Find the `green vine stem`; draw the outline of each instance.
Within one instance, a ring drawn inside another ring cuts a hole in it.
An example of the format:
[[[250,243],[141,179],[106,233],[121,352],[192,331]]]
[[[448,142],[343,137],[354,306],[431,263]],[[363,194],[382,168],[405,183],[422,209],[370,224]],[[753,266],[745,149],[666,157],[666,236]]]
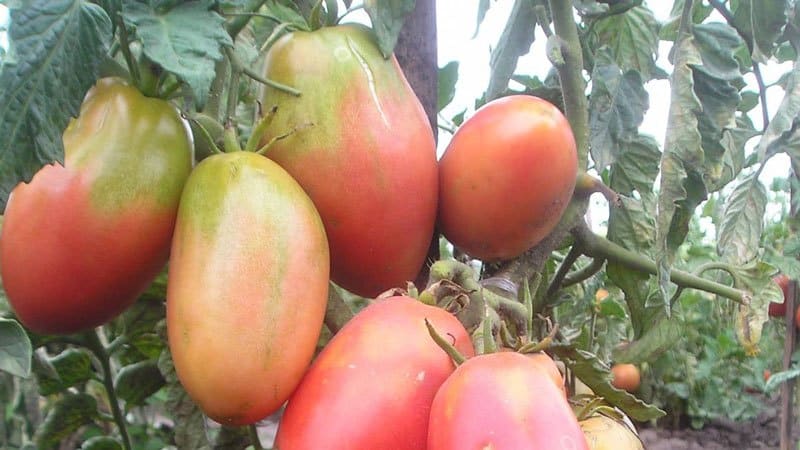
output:
[[[133,55],[130,49],[130,41],[128,33],[121,15],[117,14],[117,25],[119,32],[120,49],[122,52],[130,74],[132,83],[136,86],[138,86],[140,81],[139,68]]]
[[[573,4],[572,0],[549,0],[550,8],[559,49],[561,56],[555,64],[563,94],[565,114],[573,131],[577,147],[579,168],[585,171],[588,165],[589,132],[588,119],[588,106],[583,75],[583,57],[577,29],[574,19]]]
[[[261,76],[240,60],[233,49],[226,46],[225,51],[230,62],[234,72],[243,74],[256,81],[279,90],[299,98],[302,94],[299,90]]]
[[[254,450],[264,450],[259,437],[257,428],[255,424],[248,426],[248,433],[250,440]]]
[[[126,450],[132,450],[131,442],[129,437],[125,418],[120,408],[113,381],[113,374],[111,368],[110,356],[107,349],[102,343],[96,332],[89,332],[85,334],[86,338],[86,347],[96,356],[100,363],[103,373],[103,384],[107,393],[114,420],[119,430],[124,448]]]
[[[633,270],[655,275],[657,270],[655,262],[644,256],[626,249],[615,243],[592,232],[584,222],[573,230],[573,234],[576,240],[580,242],[586,254],[596,258],[604,258],[611,262],[621,264]],[[669,272],[671,281],[679,286],[697,289],[716,294],[734,301],[740,304],[746,304],[751,296],[745,291],[715,282],[681,270],[673,269]]]
[[[347,304],[341,296],[334,285],[330,283],[329,287],[328,300],[324,319],[324,323],[331,333],[336,334],[354,315],[352,310]]]
[[[550,283],[546,292],[546,295],[548,299],[554,295],[559,289],[563,280],[569,272],[571,268],[577,260],[583,253],[581,246],[576,242],[570,249]]]
[[[454,345],[449,342],[442,336],[438,333],[429,320],[425,317],[424,321],[430,335],[435,342],[448,354],[455,364],[457,366],[462,364],[466,361],[466,357],[457,350]]]
[[[594,275],[601,270],[605,263],[605,258],[594,258],[588,265],[566,276],[561,284],[561,288],[567,287],[584,281]]]

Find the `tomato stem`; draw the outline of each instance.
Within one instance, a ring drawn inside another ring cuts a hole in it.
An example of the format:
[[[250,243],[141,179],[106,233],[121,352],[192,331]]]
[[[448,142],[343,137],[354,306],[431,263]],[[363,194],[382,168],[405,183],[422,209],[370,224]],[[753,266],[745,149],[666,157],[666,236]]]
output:
[[[232,48],[226,46],[225,50],[234,72],[243,74],[256,81],[263,84],[297,97],[301,96],[302,92],[294,88],[272,80],[261,76],[241,61]]]
[[[463,364],[466,360],[466,357],[457,350],[454,345],[449,342],[437,332],[427,317],[424,321],[429,333],[432,338],[450,357],[456,366]]]
[[[116,18],[119,34],[120,48],[122,52],[131,77],[131,81],[134,86],[138,86],[140,81],[139,67],[134,58],[130,49],[130,42],[128,33],[121,15],[118,14]]]
[[[267,112],[265,115],[259,114],[259,116],[248,140],[245,146],[245,151],[253,152],[257,150],[257,146],[266,132],[269,126],[274,120],[277,109],[277,105],[273,105]],[[261,112],[259,106],[259,113]]]
[[[217,154],[223,153],[221,149],[217,145],[214,139],[204,125],[200,121],[193,117],[189,119],[196,127],[200,132],[200,138],[203,139],[209,149],[211,149],[212,153]]]
[[[264,450],[261,444],[256,425],[252,425],[248,426],[248,432],[250,440],[254,450]]]
[[[86,338],[85,346],[92,351],[99,361],[103,372],[103,384],[107,393],[114,420],[119,430],[124,448],[126,450],[131,450],[132,448],[129,436],[127,431],[126,420],[121,410],[114,386],[113,375],[110,362],[110,355],[106,348],[102,343],[97,333],[100,332],[100,328],[94,332],[89,332],[85,334]]]

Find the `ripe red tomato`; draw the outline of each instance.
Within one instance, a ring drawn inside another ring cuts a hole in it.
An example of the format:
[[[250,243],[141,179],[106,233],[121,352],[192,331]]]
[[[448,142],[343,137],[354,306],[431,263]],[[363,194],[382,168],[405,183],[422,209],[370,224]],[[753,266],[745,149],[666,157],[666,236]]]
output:
[[[167,325],[169,344],[178,377],[188,393],[209,417],[225,425],[241,425],[254,423],[279,409],[298,384],[311,361],[320,332],[327,301],[329,266],[327,242],[321,220],[311,201],[298,184],[277,164],[255,153],[235,152],[208,157],[198,165],[186,184],[180,205],[173,243],[167,292]]]
[[[615,387],[630,392],[634,392],[639,388],[641,380],[640,371],[634,364],[616,364],[611,367],[612,380],[611,384]]]
[[[554,383],[563,393],[566,398],[567,396],[565,381],[561,372],[553,359],[544,352],[538,352],[534,353],[524,354],[542,370],[545,372]],[[515,350],[506,347],[499,349],[503,351],[513,352]]]
[[[788,275],[782,273],[772,278],[772,280],[779,285],[783,293],[783,303],[770,302],[768,308],[768,313],[770,317],[784,317],[786,310],[786,299],[788,296],[788,287],[789,279]]]
[[[119,79],[100,79],[87,93],[77,119],[72,120],[63,134],[65,165],[45,165],[28,184],[19,184],[12,192],[6,208],[0,244],[0,262],[3,282],[11,305],[21,322],[30,329],[44,334],[69,334],[100,325],[123,311],[145,290],[166,263],[180,195],[193,163],[191,137],[177,110],[165,101],[145,97]]]
[[[470,356],[474,353],[467,332],[453,315],[439,308],[428,306],[408,297],[393,297],[373,303],[363,310],[335,335],[317,358],[290,399],[278,429],[276,446],[282,450],[375,450],[379,449],[416,450],[425,448],[430,406],[437,389],[454,370],[454,365],[447,354],[432,340],[424,323],[426,317],[441,335],[451,340],[462,354]]]
[[[555,106],[537,97],[517,95],[497,99],[483,106],[458,129],[439,163],[439,225],[446,238],[472,256],[485,260],[498,260],[516,257],[542,240],[558,223],[573,194],[577,173],[577,150],[572,131],[566,119]]]
[[[432,237],[436,214],[438,182],[435,144],[427,117],[394,58],[384,59],[367,27],[348,24],[306,32],[298,31],[287,34],[272,46],[266,57],[265,77],[300,89],[304,95],[296,97],[272,88],[266,88],[262,100],[263,105],[277,105],[277,112],[264,138],[264,142],[299,127],[295,133],[274,143],[266,155],[280,164],[302,185],[316,205],[324,222],[331,248],[331,278],[339,285],[359,295],[372,297],[392,287],[404,286],[407,281],[414,280],[423,265]]]
[[[427,450],[493,449],[497,450],[546,449],[560,448],[569,449],[588,449],[584,435],[565,397],[548,375],[529,358],[516,352],[499,352],[477,356],[466,361],[442,384],[434,399],[430,414]]]

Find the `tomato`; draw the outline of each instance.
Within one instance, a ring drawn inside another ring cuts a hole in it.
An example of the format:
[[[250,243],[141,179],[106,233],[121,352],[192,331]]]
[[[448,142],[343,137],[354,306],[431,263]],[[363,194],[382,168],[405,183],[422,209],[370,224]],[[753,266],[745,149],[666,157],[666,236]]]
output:
[[[276,447],[282,450],[370,450],[387,449],[398,450],[425,449],[430,406],[437,389],[454,370],[454,365],[448,356],[430,337],[424,322],[426,317],[441,335],[449,339],[462,354],[470,356],[474,353],[467,332],[453,315],[441,309],[423,304],[411,298],[398,296],[375,302],[360,312],[337,333],[319,355],[290,399],[278,429]]]
[[[553,359],[544,352],[538,352],[534,353],[530,353],[524,354],[533,362],[542,370],[543,370],[554,383],[563,393],[565,397],[567,396],[565,382],[561,372]],[[505,348],[501,348],[501,351],[514,351],[513,349]]]
[[[21,183],[12,192],[7,205],[0,243],[0,262],[3,282],[11,305],[20,321],[31,330],[47,334],[69,334],[103,324],[127,308],[148,286],[166,263],[181,191],[192,167],[193,153],[191,137],[177,110],[165,101],[145,97],[118,78],[100,79],[88,92],[77,117],[70,122],[63,134],[64,164],[45,165],[28,184]]]
[[[635,431],[631,426],[604,415],[595,415],[579,422],[581,428],[586,438],[590,450],[643,450],[643,445]]]
[[[266,56],[265,75],[271,79],[297,88],[303,92],[299,98],[267,87],[260,102],[267,107],[277,104],[277,112],[264,141],[297,129],[293,134],[274,143],[265,155],[277,162],[299,181],[320,211],[330,242],[332,280],[358,295],[370,297],[414,279],[424,263],[432,237],[436,213],[438,181],[435,144],[427,117],[394,58],[384,59],[375,44],[369,30],[358,25],[342,25],[309,32],[292,32],[276,42]]]
[[[473,257],[488,261],[514,258],[539,242],[555,228],[572,196],[577,175],[577,154],[575,141],[567,120],[555,106],[537,97],[516,95],[493,100],[481,108],[461,126],[453,137],[439,163],[439,225],[446,238]]]
[[[539,368],[530,358],[515,352],[500,352],[477,356],[466,361],[443,383],[436,395],[431,408],[427,450],[452,450],[481,449],[508,450],[552,448],[587,449],[586,441],[566,398],[546,373]]]
[[[764,383],[765,382],[767,382],[771,376],[771,371],[768,369],[764,369],[763,374]]]
[[[279,409],[300,381],[312,358],[320,332],[327,301],[329,266],[327,242],[321,220],[311,201],[297,183],[275,163],[255,153],[235,152],[209,157],[198,164],[187,183],[181,200],[173,243],[167,290],[167,320],[168,340],[178,378],[190,396],[210,418],[225,425],[241,425],[254,423]]]
[[[630,392],[636,391],[639,387],[641,379],[640,378],[640,371],[634,364],[616,364],[611,367],[612,380],[611,384],[616,388]]]
[[[768,313],[770,317],[784,317],[786,310],[786,299],[788,296],[788,287],[789,279],[788,275],[784,274],[780,274],[772,278],[772,280],[779,285],[783,293],[783,303],[769,302]]]

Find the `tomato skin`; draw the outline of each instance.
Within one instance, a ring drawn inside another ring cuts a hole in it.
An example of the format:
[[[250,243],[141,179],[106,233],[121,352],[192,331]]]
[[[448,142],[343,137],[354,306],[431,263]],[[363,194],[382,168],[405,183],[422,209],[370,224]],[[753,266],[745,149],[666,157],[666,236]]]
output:
[[[0,244],[0,260],[3,282],[13,309],[21,322],[31,330],[46,334],[70,334],[103,324],[127,308],[147,287],[166,263],[180,195],[193,163],[193,150],[191,137],[177,110],[165,101],[145,97],[118,78],[104,78],[88,91],[77,118],[70,122],[63,134],[65,163],[44,166],[29,183],[21,183],[12,192],[6,208]]]
[[[266,155],[280,164],[302,185],[319,209],[330,241],[332,279],[342,287],[362,296],[371,298],[390,288],[401,286],[415,278],[423,265],[432,237],[436,214],[438,181],[435,144],[429,122],[421,105],[408,84],[395,58],[384,60],[366,27],[351,24],[324,28],[311,32],[292,32],[276,42],[266,56],[265,74],[268,78],[298,88],[304,94],[298,98],[268,87],[261,98],[263,106],[277,105],[277,113],[262,143],[298,127],[293,135],[275,142]]]
[[[471,356],[474,352],[467,332],[454,316],[444,310],[423,304],[411,298],[399,296],[377,301],[360,312],[337,333],[317,358],[290,399],[278,429],[276,446],[282,450],[374,450],[387,449],[398,450],[425,449],[430,405],[439,386],[454,371],[454,365],[446,353],[431,338],[424,323],[426,317],[441,335],[449,338],[462,353]]]
[[[539,242],[550,233],[559,221],[572,196],[577,175],[577,150],[572,131],[566,119],[555,106],[537,97],[522,95],[515,95],[488,102],[461,126],[453,137],[439,163],[439,225],[446,238],[473,257],[488,261],[514,258]]]
[[[255,153],[236,152],[209,157],[198,164],[187,182],[181,201],[173,242],[167,291],[167,325],[169,345],[178,377],[188,393],[210,418],[225,425],[242,425],[254,423],[277,410],[291,394],[311,361],[321,328],[327,300],[329,267],[327,243],[321,221],[313,205],[300,186],[277,164]]]
[[[602,415],[595,415],[579,422],[588,443],[590,450],[643,450],[643,444],[634,430],[612,418]],[[626,421],[630,423],[626,416]]]
[[[616,364],[611,367],[612,380],[611,384],[615,387],[630,392],[634,392],[640,387],[641,377],[639,369],[633,364],[626,364]]]
[[[548,449],[554,448],[587,449],[587,443],[575,416],[562,393],[545,372],[526,356],[515,352],[500,352],[477,356],[466,361],[444,382],[436,395],[431,409],[427,450],[466,450],[490,448],[495,450]]]

